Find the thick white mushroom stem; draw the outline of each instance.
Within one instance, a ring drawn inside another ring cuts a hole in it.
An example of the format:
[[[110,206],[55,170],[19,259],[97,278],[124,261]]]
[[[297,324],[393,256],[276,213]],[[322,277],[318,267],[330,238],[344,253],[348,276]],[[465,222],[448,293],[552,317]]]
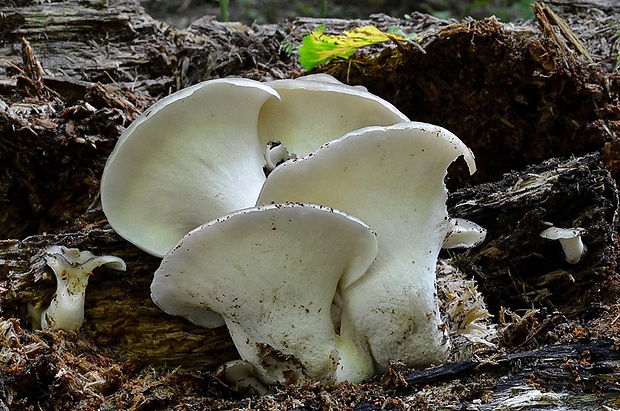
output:
[[[89,277],[94,269],[101,266],[106,266],[111,269],[124,271],[127,267],[122,259],[112,256],[96,256],[89,252],[62,246],[50,246],[46,251],[46,262],[53,270],[57,279],[57,289],[49,307],[41,314],[41,325],[44,330],[48,328],[70,330],[79,330],[84,320],[84,312],[85,294]]]
[[[354,283],[343,283],[343,318],[350,318],[356,331],[366,338],[379,370],[385,372],[391,360],[401,360],[410,366],[424,366],[445,361],[449,345],[439,313],[436,299],[435,272],[437,257],[446,236],[453,227],[449,222],[446,208],[447,192],[444,181],[448,166],[459,156],[464,157],[472,173],[475,169],[473,154],[459,139],[447,130],[425,123],[408,122],[389,127],[367,127],[326,144],[312,155],[282,164],[269,175],[259,198],[258,205],[287,200],[319,204],[339,209],[362,220],[376,232],[379,249],[377,258],[366,275]]]
[[[358,345],[357,337],[347,317],[340,318],[340,333],[336,331],[331,308],[338,289],[353,283],[363,276],[375,257],[378,247],[373,231],[361,221],[336,210],[308,204],[277,204],[243,210],[210,222],[191,231],[166,255],[155,274],[151,289],[153,302],[169,314],[183,316],[197,325],[212,327],[212,311],[222,315],[242,359],[253,364],[257,376],[265,383],[301,383],[309,381],[361,381],[373,374],[373,361],[363,345]]]

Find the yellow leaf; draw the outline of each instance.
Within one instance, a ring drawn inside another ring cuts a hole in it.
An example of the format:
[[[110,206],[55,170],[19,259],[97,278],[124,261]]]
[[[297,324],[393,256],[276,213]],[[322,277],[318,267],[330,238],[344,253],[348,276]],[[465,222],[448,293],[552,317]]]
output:
[[[343,31],[343,33],[347,38],[347,40],[354,41],[358,41],[367,45],[375,44],[387,41],[405,41],[407,40],[405,36],[398,34],[385,33],[373,26],[363,26],[350,31]]]
[[[316,30],[303,38],[303,44],[299,48],[299,59],[300,63],[304,69],[309,70],[336,57],[347,58],[351,56],[358,48],[387,41],[407,41],[406,37],[399,34],[385,33],[373,26],[365,26],[357,28],[353,30],[343,31],[344,36],[334,36],[324,35],[325,25],[319,25]]]

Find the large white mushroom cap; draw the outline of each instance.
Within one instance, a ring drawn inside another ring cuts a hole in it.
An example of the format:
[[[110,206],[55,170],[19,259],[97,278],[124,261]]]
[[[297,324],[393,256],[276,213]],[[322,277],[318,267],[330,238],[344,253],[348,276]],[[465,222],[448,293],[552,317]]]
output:
[[[264,149],[259,143],[257,131],[258,114],[264,102],[271,99],[278,100],[278,95],[272,88],[250,79],[213,79],[171,95],[159,101],[145,112],[124,132],[106,164],[101,183],[102,207],[112,227],[122,236],[147,252],[161,257],[172,248],[184,234],[201,224],[236,210],[253,206],[265,178],[263,171]]]
[[[379,252],[376,260],[366,275],[342,293],[344,315],[350,315],[356,330],[367,338],[373,356],[381,371],[386,370],[391,360],[401,359],[411,366],[421,366],[444,361],[449,344],[444,337],[436,300],[435,281],[435,269],[439,251],[451,227],[446,208],[447,192],[444,181],[448,166],[459,156],[464,157],[472,173],[475,169],[474,157],[471,152],[455,135],[440,127],[423,123],[407,122],[388,127],[370,127],[353,132],[324,146],[309,156],[284,163],[269,175],[260,195],[258,204],[276,203],[288,200],[330,206],[344,211],[361,219],[377,233]]]
[[[386,126],[410,120],[390,103],[359,86],[349,86],[326,74],[317,74],[294,79],[278,80],[266,83],[278,92],[282,100],[265,102],[261,110],[258,127],[261,143],[265,145],[270,142],[279,141],[292,154],[302,156],[313,152],[326,142],[339,138],[351,131],[368,126]]]
[[[254,205],[265,178],[263,167],[273,159],[285,159],[290,151],[302,155],[312,152],[322,144],[360,127],[371,125],[387,125],[408,119],[390,104],[360,88],[345,85],[328,76],[262,83],[248,79],[232,78],[212,80],[184,89],[157,102],[131,124],[121,136],[106,164],[101,183],[101,194],[103,210],[113,228],[123,237],[150,254],[162,256],[187,232],[201,224],[228,213]],[[284,144],[274,154],[266,147],[277,140]],[[265,152],[270,161],[265,161]]]
[[[333,209],[309,204],[279,204],[242,210],[199,227],[187,234],[164,258],[155,275],[151,288],[153,301],[168,314],[183,316],[194,323],[207,327],[219,325],[217,313],[222,315],[241,357],[253,364],[259,377],[266,383],[292,383],[311,380],[361,381],[373,374],[373,361],[363,345],[359,345],[348,318],[339,318],[340,326],[332,318],[331,308],[337,294],[363,276],[375,257],[377,250],[375,235],[369,227],[355,218]]]

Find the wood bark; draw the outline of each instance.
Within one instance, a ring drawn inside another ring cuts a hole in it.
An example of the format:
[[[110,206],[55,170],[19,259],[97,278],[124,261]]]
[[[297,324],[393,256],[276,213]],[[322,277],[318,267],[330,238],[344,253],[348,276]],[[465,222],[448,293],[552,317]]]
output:
[[[137,409],[225,409],[248,406],[260,409],[355,407],[359,409],[439,408],[463,403],[462,409],[509,409],[511,399],[559,402],[547,408],[616,406],[620,365],[613,339],[620,335],[619,283],[617,271],[616,181],[620,167],[618,76],[613,69],[618,35],[599,26],[613,18],[613,6],[603,17],[594,9],[579,6],[577,14],[554,14],[538,3],[537,21],[510,28],[492,19],[459,23],[416,14],[408,21],[378,15],[367,21],[328,20],[327,32],[337,33],[361,24],[372,24],[386,31],[392,24],[418,34],[426,55],[412,44],[384,45],[320,67],[345,82],[363,85],[394,103],[410,117],[447,126],[473,147],[481,169],[473,181],[459,177],[458,166],[448,174],[450,215],[472,219],[488,229],[488,239],[478,249],[442,255],[476,280],[501,329],[500,348],[489,357],[416,372],[395,367],[379,382],[366,386],[290,389],[250,402],[224,402],[235,396],[207,372],[237,356],[225,329],[207,330],[164,314],[149,299],[149,284],[159,261],[121,239],[108,225],[97,198],[103,165],[123,129],[158,97],[204,79],[234,75],[262,80],[295,77],[303,72],[287,50],[321,22],[311,19],[250,27],[203,18],[184,31],[153,20],[131,0],[38,2],[0,2],[0,239],[0,315],[2,319],[0,401],[14,409],[71,409],[81,402],[95,409],[104,405]],[[63,245],[124,258],[128,266],[126,273],[97,268],[87,289],[86,322],[80,333],[29,332],[27,305],[46,306],[55,290],[55,278],[42,257],[48,245]],[[587,255],[575,266],[565,262],[559,244],[538,236],[549,225],[586,228]],[[545,393],[571,392],[570,398]],[[160,371],[149,375],[151,365]],[[514,391],[524,385],[530,391]],[[79,358],[89,358],[88,367]]]

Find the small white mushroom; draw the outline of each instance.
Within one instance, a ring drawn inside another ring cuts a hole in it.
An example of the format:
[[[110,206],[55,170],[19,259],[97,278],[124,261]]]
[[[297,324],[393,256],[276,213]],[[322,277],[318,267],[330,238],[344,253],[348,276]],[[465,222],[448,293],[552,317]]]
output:
[[[100,266],[105,266],[111,269],[123,271],[127,268],[122,259],[112,256],[96,256],[88,251],[80,251],[74,248],[67,248],[63,246],[51,246],[45,250],[47,265],[51,267],[57,279],[57,289],[49,307],[41,315],[41,325],[44,330],[48,328],[70,330],[79,330],[84,320],[84,310],[85,294],[89,277],[94,269]]]
[[[253,364],[257,376],[266,384],[314,381],[361,381],[373,374],[373,361],[364,346],[359,344],[350,320],[344,315],[338,319],[339,329],[332,318],[332,304],[337,295],[360,279],[375,258],[377,245],[374,232],[360,220],[333,209],[307,204],[279,204],[242,210],[210,222],[191,231],[166,255],[155,274],[151,289],[152,300],[167,313],[182,316],[196,324],[207,327],[218,325],[213,316],[213,311],[222,315],[242,359]]]
[[[267,388],[254,374],[254,366],[249,362],[242,360],[234,360],[226,363],[219,367],[216,371],[216,375],[220,377],[223,381],[235,391],[253,394],[263,395],[267,393]]]
[[[448,220],[449,224],[448,233],[446,237],[442,248],[446,249],[455,248],[471,248],[476,246],[483,242],[486,237],[487,230],[472,221],[460,218],[451,218]]]
[[[559,240],[561,244],[565,257],[566,261],[573,265],[579,262],[586,251],[586,247],[585,247],[581,237],[584,232],[585,234],[585,229],[581,228],[565,228],[551,227],[540,233],[541,237],[552,240]]]
[[[361,87],[345,85],[329,75],[322,74],[302,77],[295,79],[277,80],[265,83],[278,92],[282,100],[267,101],[261,109],[258,126],[259,136],[263,146],[273,141],[280,141],[289,152],[301,156],[314,152],[323,144],[354,130],[368,126],[383,126],[408,121],[407,117],[391,104]]]
[[[459,156],[464,156],[471,172],[475,171],[474,157],[468,148],[454,135],[443,128],[423,123],[407,122],[388,127],[367,127],[330,142],[311,155],[282,164],[269,175],[259,198],[258,204],[278,203],[286,200],[319,204],[336,208],[360,218],[377,233],[379,252],[377,258],[366,275],[350,287],[342,290],[343,316],[350,316],[357,331],[367,339],[379,371],[385,371],[392,360],[402,360],[410,366],[423,366],[444,361],[449,347],[438,310],[435,285],[435,270],[438,254],[450,229],[446,207],[447,193],[444,181],[448,166]]]
[[[272,88],[254,80],[236,78],[207,81],[177,92],[157,102],[145,112],[124,132],[106,164],[101,183],[102,207],[112,227],[123,237],[147,252],[160,257],[173,247],[184,234],[201,224],[236,210],[253,206],[265,178],[262,168],[265,164],[264,146],[259,143],[257,128],[259,110],[265,101],[279,97]]]
[[[285,161],[290,159],[293,157],[283,145],[279,142],[270,142],[267,146],[265,153],[266,166],[265,167],[266,174],[267,174],[277,167],[277,166]]]

